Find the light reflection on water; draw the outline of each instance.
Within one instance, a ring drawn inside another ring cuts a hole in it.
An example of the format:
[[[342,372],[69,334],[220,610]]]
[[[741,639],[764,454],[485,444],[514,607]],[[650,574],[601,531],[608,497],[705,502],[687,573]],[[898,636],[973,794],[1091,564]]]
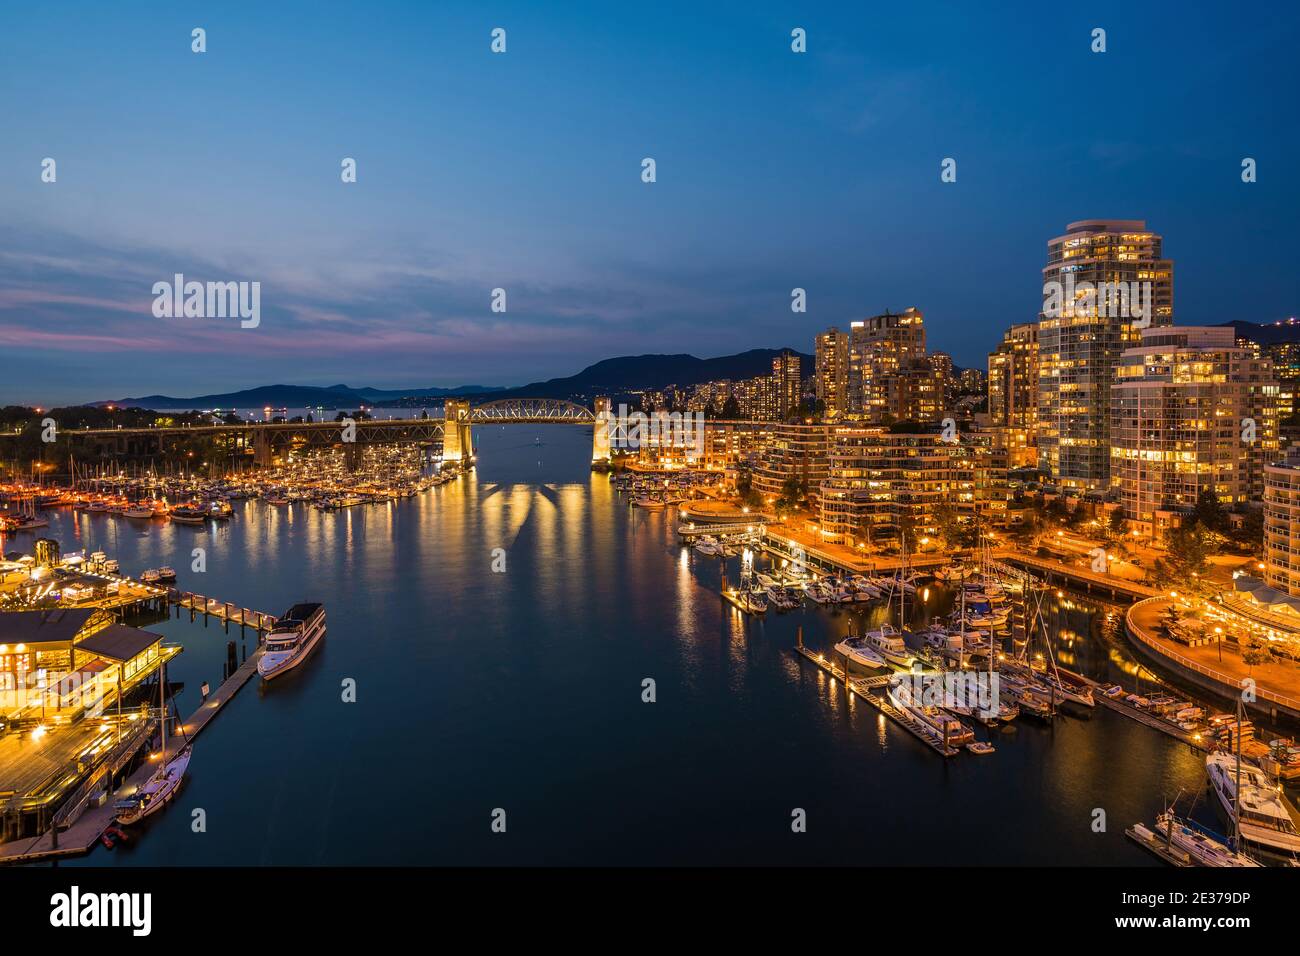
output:
[[[1153,817],[1165,796],[1199,786],[1203,761],[1177,742],[1101,708],[1090,720],[1062,719],[1050,727],[1023,722],[994,738],[997,754],[944,761],[791,652],[799,625],[810,648],[827,651],[848,628],[851,613],[813,607],[752,621],[719,599],[720,566],[675,542],[673,514],[636,510],[612,490],[607,476],[588,472],[590,429],[568,426],[478,429],[479,463],[474,475],[410,500],[331,513],[237,502],[235,520],[208,529],[165,524],[138,530],[109,516],[56,512],[49,531],[69,549],[109,550],[129,572],[171,563],[180,573],[179,586],[274,613],[299,600],[323,599],[329,613],[329,637],[307,665],[273,685],[247,687],[197,741],[189,780],[176,802],[128,846],[88,857],[92,864],[646,863],[1151,863],[1122,836],[1124,827]],[[184,617],[153,628],[186,646],[171,675],[186,683],[181,710],[192,710],[200,681],[219,679],[226,641],[240,636]],[[1076,637],[1067,652],[1081,671],[1122,676],[1126,652],[1093,634],[1089,610],[1063,611]],[[487,822],[495,806],[509,812],[508,837],[493,837]],[[809,832],[789,838],[791,808],[808,809]],[[928,602],[912,602],[918,621],[944,609],[937,588]],[[191,834],[188,814],[198,806],[208,811],[208,834]],[[207,549],[207,574],[189,574],[191,549]],[[340,681],[357,680],[358,703],[340,703]],[[855,630],[880,624],[882,608],[856,617]],[[491,572],[491,551],[507,549],[506,573]],[[657,703],[641,703],[642,680],[656,680]],[[1107,809],[1108,833],[1090,829],[1096,807]]]

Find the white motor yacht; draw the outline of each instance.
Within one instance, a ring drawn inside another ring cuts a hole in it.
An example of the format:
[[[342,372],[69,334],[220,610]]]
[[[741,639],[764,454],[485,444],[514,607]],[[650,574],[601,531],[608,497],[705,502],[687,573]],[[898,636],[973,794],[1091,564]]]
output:
[[[257,670],[264,680],[270,680],[298,666],[307,656],[324,635],[326,630],[325,611],[320,603],[303,603],[294,605],[279,619],[265,639],[263,654],[258,661]]]
[[[1272,783],[1261,770],[1243,761],[1238,774],[1238,757],[1229,753],[1220,752],[1208,755],[1206,760],[1209,783],[1217,798],[1219,807],[1230,823],[1237,815],[1237,781],[1240,776],[1240,832],[1243,843],[1273,856],[1292,861],[1300,852],[1300,835],[1285,804],[1280,787]]]
[[[862,666],[875,669],[883,669],[888,667],[888,663],[881,653],[874,648],[863,636],[849,636],[835,645],[835,650]]]
[[[866,632],[865,637],[868,644],[876,650],[888,661],[903,667],[911,667],[914,657],[907,647],[903,637],[892,625],[885,623],[880,629]]]

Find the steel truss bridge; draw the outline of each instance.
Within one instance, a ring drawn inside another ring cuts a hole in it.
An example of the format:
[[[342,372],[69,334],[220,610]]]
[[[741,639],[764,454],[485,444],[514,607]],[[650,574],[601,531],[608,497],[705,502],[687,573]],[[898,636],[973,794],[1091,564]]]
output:
[[[596,417],[592,410],[568,401],[547,399],[504,399],[473,406],[470,413],[471,424],[544,423],[595,424]]]
[[[144,457],[160,454],[174,445],[199,436],[223,439],[235,453],[252,449],[257,461],[270,461],[289,449],[328,448],[344,444],[345,429],[352,428],[350,445],[401,444],[435,445],[444,443],[447,431],[445,417],[400,419],[364,419],[352,421],[215,423],[206,425],[117,428],[60,429],[57,434],[102,457],[129,456]],[[593,425],[597,419],[592,410],[569,401],[550,399],[504,399],[472,407],[465,401],[450,401],[458,436],[451,442],[459,448],[470,448],[466,426],[477,424],[562,423]],[[17,437],[13,432],[0,433],[0,442]]]

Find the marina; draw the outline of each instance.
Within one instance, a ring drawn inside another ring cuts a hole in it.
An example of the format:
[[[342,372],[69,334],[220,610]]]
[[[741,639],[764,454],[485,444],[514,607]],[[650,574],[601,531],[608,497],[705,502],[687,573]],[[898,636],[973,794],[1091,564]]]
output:
[[[982,729],[979,716],[963,713],[931,723],[891,698],[891,684],[901,675],[892,669],[863,675],[844,673],[842,656],[833,650],[848,618],[850,633],[863,634],[880,630],[892,620],[899,624],[898,603],[901,594],[908,619],[907,660],[916,659],[926,674],[939,675],[946,668],[987,668],[995,642],[983,635],[991,628],[974,622],[1001,621],[992,628],[1007,655],[1022,647],[1025,621],[1017,589],[1034,580],[1000,559],[985,563],[1009,593],[999,596],[992,576],[982,585],[972,576],[982,563],[972,556],[959,576],[948,573],[955,565],[883,559],[869,571],[851,572],[842,566],[793,565],[788,541],[771,537],[764,522],[715,522],[698,533],[683,535],[677,511],[687,505],[666,502],[663,509],[638,508],[632,502],[632,488],[623,493],[614,477],[597,473],[577,472],[560,482],[536,485],[518,480],[529,473],[522,460],[510,465],[510,454],[503,448],[504,472],[483,472],[483,464],[457,481],[439,485],[409,499],[389,502],[378,508],[319,509],[302,500],[282,504],[274,493],[230,498],[231,517],[214,523],[205,517],[201,533],[213,535],[209,553],[222,554],[235,540],[242,555],[280,555],[273,578],[302,593],[323,593],[353,587],[353,579],[321,558],[330,551],[328,543],[343,532],[412,571],[419,568],[426,538],[435,537],[444,544],[455,541],[468,513],[484,523],[465,543],[465,548],[490,550],[493,527],[515,534],[510,567],[526,569],[528,578],[502,577],[501,583],[551,580],[547,560],[567,523],[595,521],[595,509],[624,536],[612,553],[607,543],[590,556],[591,561],[636,562],[637,580],[678,595],[693,611],[693,620],[714,621],[710,632],[674,619],[669,630],[693,635],[691,657],[720,639],[731,655],[764,660],[770,652],[793,657],[805,674],[816,674],[859,703],[883,724],[866,734],[836,725],[836,697],[788,695],[805,684],[796,674],[771,683],[782,668],[764,669],[764,697],[771,697],[799,716],[799,726],[828,735],[838,749],[857,752],[864,770],[877,764],[884,754],[870,752],[874,739],[884,730],[886,740],[901,738],[887,749],[892,772],[908,776],[906,750],[945,756],[944,765],[973,768],[957,774],[976,773],[990,793],[1007,794],[1001,778],[1012,779],[1028,765],[1048,774],[1057,759],[1067,759],[1067,751],[1086,752],[1097,747],[1125,746],[1107,759],[1120,766],[1130,759],[1124,753],[1141,754],[1156,741],[1200,755],[1213,743],[1201,741],[1164,718],[1124,699],[1134,691],[1133,674],[1142,673],[1141,685],[1148,701],[1157,697],[1158,680],[1135,663],[1125,665],[1133,670],[1103,675],[1116,649],[1089,652],[1102,663],[1103,673],[1081,665],[1080,654],[1090,642],[1123,640],[1123,635],[1101,636],[1095,628],[1114,611],[1088,611],[1092,625],[1064,625],[1067,618],[1079,615],[1081,606],[1040,580],[1034,589],[1054,605],[1043,614],[1056,651],[1073,661],[1057,660],[1061,679],[1087,687],[1097,703],[1095,715],[1052,715],[1049,688],[1045,717],[1034,718],[1031,686],[1026,685],[1019,708],[1002,706],[1003,717]],[[196,628],[183,641],[187,649],[168,668],[185,677],[188,716],[183,723],[191,736],[203,730],[186,782],[174,799],[180,806],[199,800],[217,807],[236,798],[232,794],[220,798],[211,791],[216,782],[204,773],[204,758],[211,742],[240,731],[222,731],[223,726],[249,728],[250,709],[280,708],[299,698],[340,654],[352,661],[337,666],[361,676],[361,688],[389,685],[395,693],[400,685],[368,668],[352,633],[371,633],[371,624],[346,607],[330,611],[333,641],[304,656],[301,666],[267,684],[256,694],[236,693],[249,684],[262,658],[261,643],[278,618],[256,607],[285,604],[280,589],[270,590],[260,581],[269,575],[237,576],[221,561],[209,566],[208,577],[194,574],[166,542],[174,539],[181,554],[188,554],[189,543],[177,536],[197,533],[192,529],[161,520],[146,521],[126,538],[112,523],[129,519],[93,514],[87,509],[58,507],[44,512],[53,518],[43,534],[74,540],[88,554],[86,563],[99,567],[112,557],[132,572],[175,566],[177,582],[139,592],[149,600],[137,610],[163,620],[153,628]],[[636,590],[622,589],[607,597],[576,590],[574,552],[568,549],[551,592],[533,590],[537,584],[528,585],[530,607],[557,609],[556,600],[582,603],[594,622],[619,617],[630,610],[652,621],[660,611],[639,599]],[[183,816],[166,809],[145,823],[146,838],[120,843],[108,859],[145,859],[154,857],[167,838],[154,836],[172,829]],[[452,616],[446,635],[432,646],[439,649],[431,658],[416,635],[408,631],[405,647],[429,668],[447,667],[451,635],[472,632],[481,625]],[[420,578],[434,592],[450,587],[488,601],[489,605],[475,605],[492,620],[489,594],[482,580],[471,575],[462,579]],[[101,818],[87,815],[102,808],[89,808],[60,835],[60,848],[76,846],[80,853],[95,843],[84,838]],[[366,572],[365,590],[393,603],[408,600],[395,581]],[[564,448],[569,435],[580,448],[585,439],[580,432],[563,430],[541,445],[515,440],[521,454],[536,458],[539,449]],[[596,656],[588,666],[606,671],[619,668],[620,660],[587,634],[581,644]],[[1140,786],[1131,796],[1133,819],[1151,818],[1150,792]],[[550,654],[566,654],[566,643],[540,619],[543,644]],[[980,598],[966,601],[966,640],[960,640],[961,596],[965,585],[979,589]],[[224,679],[205,700],[193,696],[215,667]],[[1118,838],[1140,859],[1160,859],[1151,848],[1140,846],[1119,833]],[[708,613],[693,595],[698,590],[711,591],[718,612]],[[373,612],[387,624],[375,637],[384,642],[395,625],[390,613],[379,609]],[[308,732],[309,752],[319,753],[322,761],[330,743]],[[96,573],[110,579],[117,577],[119,589],[145,587],[134,577]],[[191,668],[190,655],[204,656],[204,680],[197,679]],[[1120,683],[1129,690],[1119,699],[1105,698],[1101,690]],[[462,691],[484,693],[496,682],[480,680]],[[220,625],[221,640],[204,639],[208,622]],[[671,676],[677,667],[660,659],[652,670]],[[1135,859],[1118,847],[1107,843],[1109,858]],[[453,700],[462,692],[437,680],[443,695]],[[816,778],[822,770],[805,762],[798,773]],[[1043,809],[1020,805],[1017,812],[1032,818]],[[929,784],[899,784],[919,796]],[[238,716],[212,723],[216,713],[233,710]],[[1129,768],[1134,782],[1146,779],[1141,768]],[[232,601],[210,597],[213,590],[240,598]],[[308,577],[283,562],[301,561]],[[1031,666],[1024,675],[1031,685],[1039,678]],[[446,713],[446,704],[435,698],[434,713]],[[1195,760],[1187,764],[1188,779],[1198,771]],[[996,600],[981,604],[985,586]],[[472,840],[460,842],[461,852],[471,853]],[[934,826],[933,819],[913,821],[916,826]],[[1133,733],[1150,738],[1141,744],[1129,738]],[[938,727],[950,729],[950,739],[946,743]],[[246,641],[242,661],[235,645]],[[1089,853],[1089,844],[1076,847],[1074,852]],[[39,852],[51,850],[47,842],[34,848]],[[445,570],[454,566],[441,560],[436,567]],[[289,859],[302,853],[285,847]],[[1032,848],[1025,846],[1020,852],[1032,858]],[[351,780],[356,771],[348,769],[342,772]],[[104,556],[91,562],[91,551]],[[104,855],[98,850],[88,857],[96,859]],[[847,832],[836,825],[840,840]],[[967,818],[964,827],[979,826]],[[642,852],[654,856],[648,844]],[[126,785],[140,784],[133,776]]]

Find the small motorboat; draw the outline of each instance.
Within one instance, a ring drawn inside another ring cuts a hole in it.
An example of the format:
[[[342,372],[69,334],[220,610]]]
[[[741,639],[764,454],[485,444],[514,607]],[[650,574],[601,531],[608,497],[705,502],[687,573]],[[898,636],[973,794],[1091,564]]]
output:
[[[981,755],[993,753],[995,749],[993,745],[984,741],[974,741],[966,745],[966,749],[971,753]]]

